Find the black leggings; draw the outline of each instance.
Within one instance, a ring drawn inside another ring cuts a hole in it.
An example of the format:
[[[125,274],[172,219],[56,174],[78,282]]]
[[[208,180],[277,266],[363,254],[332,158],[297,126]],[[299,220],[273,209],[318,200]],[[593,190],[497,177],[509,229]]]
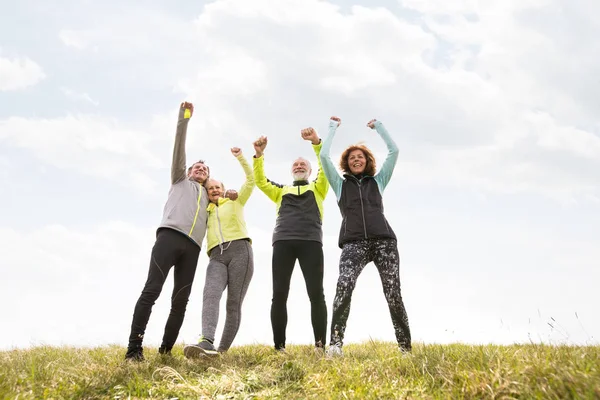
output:
[[[171,301],[171,310],[165,327],[162,345],[170,350],[175,343],[182,325],[196,270],[200,249],[192,240],[181,233],[171,229],[165,228],[158,231],[157,238],[152,250],[147,280],[135,307],[129,340],[129,348],[141,347],[146,328],[153,306],[158,298],[172,266],[174,266],[174,286]]]
[[[292,273],[297,259],[304,277],[308,294],[311,304],[311,316],[315,345],[322,347],[325,343],[327,324],[327,311],[323,287],[323,279],[324,265],[322,244],[316,241],[298,240],[282,240],[274,243],[272,261],[273,293],[271,312],[271,320],[275,349],[285,348],[287,319],[287,301]]]
[[[349,315],[352,295],[358,277],[369,262],[373,261],[380,275],[384,294],[387,301],[397,341],[401,349],[411,350],[411,336],[407,314],[401,294],[401,289],[399,273],[399,256],[396,239],[365,239],[344,244],[340,258],[339,271],[336,293],[333,304],[330,345],[342,345],[347,321]]]

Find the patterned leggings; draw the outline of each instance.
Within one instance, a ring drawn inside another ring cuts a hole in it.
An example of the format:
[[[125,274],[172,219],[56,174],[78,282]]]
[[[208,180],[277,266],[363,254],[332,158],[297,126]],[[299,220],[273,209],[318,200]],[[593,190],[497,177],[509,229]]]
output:
[[[342,345],[347,321],[349,314],[352,293],[355,287],[358,277],[368,263],[373,261],[379,273],[391,316],[397,341],[400,347],[405,350],[411,350],[411,337],[408,319],[401,295],[399,272],[399,256],[396,239],[365,239],[363,240],[350,242],[343,245],[339,267],[339,276],[333,306],[330,345]]]

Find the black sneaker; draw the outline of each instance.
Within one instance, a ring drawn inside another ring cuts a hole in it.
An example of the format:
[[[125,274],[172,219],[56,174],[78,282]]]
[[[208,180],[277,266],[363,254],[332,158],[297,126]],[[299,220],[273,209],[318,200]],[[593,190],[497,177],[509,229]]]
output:
[[[140,362],[145,360],[143,353],[143,348],[141,347],[135,347],[131,348],[128,348],[125,356],[125,360],[132,361]]]
[[[205,356],[217,356],[219,353],[215,348],[212,342],[202,336],[198,344],[186,345],[184,348],[184,356],[191,359],[195,358],[199,358]]]
[[[161,345],[158,350],[158,353],[162,355],[169,355],[170,357],[171,353],[172,347],[168,347],[163,345]]]

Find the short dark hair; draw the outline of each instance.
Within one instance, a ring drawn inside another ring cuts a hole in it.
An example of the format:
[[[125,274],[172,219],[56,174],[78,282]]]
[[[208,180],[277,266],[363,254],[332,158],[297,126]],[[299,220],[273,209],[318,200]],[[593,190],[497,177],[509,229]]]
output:
[[[362,151],[367,161],[364,172],[365,175],[374,176],[376,171],[376,162],[374,157],[371,151],[365,145],[360,144],[349,146],[342,154],[340,160],[340,167],[343,172],[347,174],[352,175],[349,165],[348,160],[349,156],[352,151],[358,150]]]

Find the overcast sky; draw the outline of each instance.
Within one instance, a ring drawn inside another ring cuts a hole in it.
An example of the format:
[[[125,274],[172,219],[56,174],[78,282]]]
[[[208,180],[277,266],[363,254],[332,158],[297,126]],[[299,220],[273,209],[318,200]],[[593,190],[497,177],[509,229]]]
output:
[[[213,176],[233,188],[241,186],[245,175],[228,149],[239,145],[250,159],[253,139],[264,134],[270,138],[265,155],[266,175],[280,183],[291,182],[290,163],[299,155],[317,163],[309,143],[301,140],[300,129],[312,125],[324,138],[331,115],[343,118],[331,152],[335,161],[347,145],[362,141],[374,150],[381,165],[386,153],[383,141],[365,125],[373,117],[383,122],[400,148],[397,167],[384,195],[385,212],[400,241],[402,291],[415,343],[486,343],[543,342],[576,344],[599,343],[598,294],[600,247],[600,56],[600,4],[595,0],[564,2],[557,0],[389,0],[335,1],[293,0],[139,1],[0,0],[0,325],[0,347],[7,348],[42,344],[91,346],[127,342],[134,305],[146,278],[151,249],[169,187],[169,169],[179,102],[186,100],[196,104],[188,133],[188,160],[206,159]],[[247,223],[254,242],[255,272],[244,304],[242,324],[234,344],[273,343],[269,315],[271,296],[271,238],[276,206],[257,188],[246,206]],[[376,270],[371,263],[357,281],[346,334],[346,343],[377,339],[394,341],[393,329]],[[336,244],[341,219],[332,190],[325,201],[325,291],[330,324],[340,250]],[[312,344],[309,302],[298,265],[293,274],[289,304],[288,343]],[[204,246],[179,343],[195,342],[201,329],[202,292],[207,259]],[[152,313],[146,337],[146,346],[159,346],[170,303],[172,273]],[[224,313],[216,335],[220,338]]]

